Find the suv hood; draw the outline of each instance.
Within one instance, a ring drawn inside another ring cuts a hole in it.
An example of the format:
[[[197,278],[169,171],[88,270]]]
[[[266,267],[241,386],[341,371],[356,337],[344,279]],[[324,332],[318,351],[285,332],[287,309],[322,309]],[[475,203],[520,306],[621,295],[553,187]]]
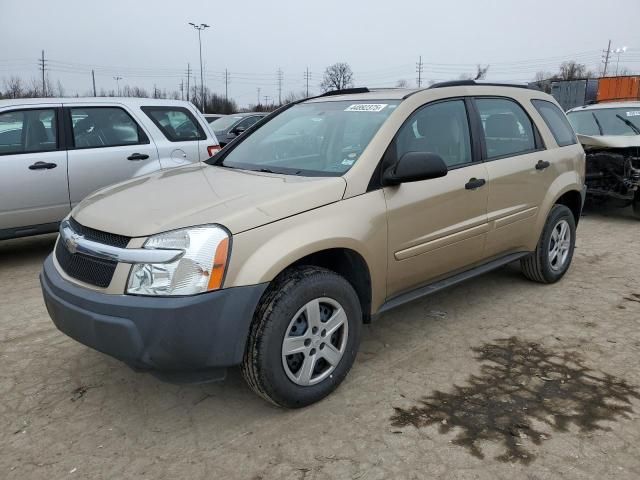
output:
[[[137,178],[99,190],[82,201],[72,212],[72,216],[81,224],[97,230],[133,237],[147,236],[169,230],[196,225],[215,223],[223,225],[234,234],[337,201],[342,198],[346,187],[346,181],[340,177],[301,177],[257,172],[198,164],[169,170]]]

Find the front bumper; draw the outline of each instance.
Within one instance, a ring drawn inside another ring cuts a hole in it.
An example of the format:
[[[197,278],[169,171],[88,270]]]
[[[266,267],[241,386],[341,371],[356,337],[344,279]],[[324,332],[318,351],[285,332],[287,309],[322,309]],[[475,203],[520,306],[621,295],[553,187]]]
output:
[[[46,259],[40,277],[43,294],[48,312],[57,328],[70,337],[88,346],[125,362],[133,367],[153,369],[170,373],[204,371],[210,369],[221,369],[241,363],[254,311],[267,284],[230,288],[189,297],[151,297],[124,295],[109,295],[79,287],[64,279],[58,272],[50,256]]]

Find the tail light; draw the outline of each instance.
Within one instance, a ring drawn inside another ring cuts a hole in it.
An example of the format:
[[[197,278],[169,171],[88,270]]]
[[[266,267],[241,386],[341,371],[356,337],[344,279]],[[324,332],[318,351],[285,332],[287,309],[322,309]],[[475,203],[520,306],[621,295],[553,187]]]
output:
[[[210,145],[212,146],[208,146],[207,149],[208,154],[210,157],[214,155],[219,151],[221,150],[221,149],[220,145]]]

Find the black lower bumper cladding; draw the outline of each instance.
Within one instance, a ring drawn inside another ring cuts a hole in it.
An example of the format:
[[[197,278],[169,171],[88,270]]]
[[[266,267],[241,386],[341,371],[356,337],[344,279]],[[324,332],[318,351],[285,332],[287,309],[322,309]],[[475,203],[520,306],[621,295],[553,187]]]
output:
[[[171,374],[205,371],[209,369],[224,369],[241,363],[253,314],[267,284],[238,287],[186,297],[152,297],[106,294],[77,286],[61,277],[50,256],[46,259],[40,278],[44,297],[48,312],[57,328],[70,337],[94,349],[123,361],[135,368],[151,369]]]

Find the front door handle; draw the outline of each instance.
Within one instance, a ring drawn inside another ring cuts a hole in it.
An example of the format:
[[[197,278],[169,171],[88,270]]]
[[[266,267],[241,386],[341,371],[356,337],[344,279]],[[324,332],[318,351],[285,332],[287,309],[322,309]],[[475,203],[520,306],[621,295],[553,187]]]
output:
[[[550,162],[541,160],[539,160],[537,164],[535,166],[536,170],[543,170],[549,167],[550,166]]]
[[[39,161],[27,167],[31,170],[52,169],[57,167],[57,163],[52,163],[40,161]]]
[[[484,179],[471,178],[465,185],[466,190],[473,190],[481,187],[486,184],[486,180]]]
[[[146,154],[134,153],[128,157],[127,156],[127,160],[134,161],[145,160],[149,158],[149,155]]]

